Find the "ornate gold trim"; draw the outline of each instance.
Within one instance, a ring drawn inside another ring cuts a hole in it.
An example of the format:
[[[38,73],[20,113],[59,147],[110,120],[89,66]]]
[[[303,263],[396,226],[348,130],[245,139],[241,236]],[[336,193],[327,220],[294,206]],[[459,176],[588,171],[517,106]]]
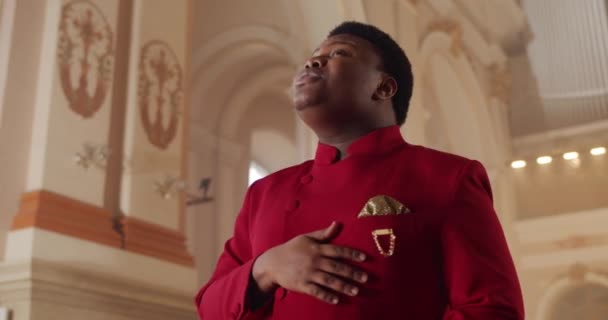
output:
[[[396,237],[393,232],[393,230],[389,228],[390,229],[377,229],[372,231],[372,236],[375,244],[379,252],[382,256],[387,257],[394,255]],[[380,236],[389,236],[389,247],[388,251],[385,251],[382,247],[378,239],[379,237]]]

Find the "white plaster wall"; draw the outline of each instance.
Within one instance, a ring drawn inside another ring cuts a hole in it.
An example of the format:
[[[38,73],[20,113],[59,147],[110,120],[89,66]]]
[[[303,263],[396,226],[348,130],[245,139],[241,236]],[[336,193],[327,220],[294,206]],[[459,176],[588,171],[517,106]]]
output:
[[[0,96],[2,106],[0,120],[0,169],[0,180],[2,184],[0,191],[0,252],[4,252],[6,235],[9,229],[13,217],[17,212],[21,194],[25,189],[31,136],[33,113],[35,98],[34,91],[39,68],[39,59],[44,13],[44,7],[40,5],[42,1],[25,0],[16,2],[14,21],[14,32],[10,38],[3,37],[1,41],[13,41],[1,44],[7,47],[7,69],[4,70],[7,76],[6,89],[3,96]],[[30,52],[30,54],[23,54],[23,52]]]
[[[188,25],[188,1],[178,1],[174,3],[156,0],[152,1],[135,1],[130,63],[128,96],[125,135],[124,155],[126,166],[123,175],[121,194],[121,210],[127,215],[174,230],[179,230],[181,226],[179,221],[180,211],[179,198],[174,192],[170,198],[163,198],[155,188],[156,183],[161,183],[166,177],[181,178],[181,173],[183,150],[183,127],[188,125],[184,117],[186,113],[183,96],[179,109],[180,116],[176,135],[166,149],[161,149],[151,143],[145,133],[141,120],[138,91],[139,68],[141,49],[147,42],[158,40],[165,42],[172,50],[182,70],[182,90],[186,89],[186,65],[189,32]],[[153,122],[156,104],[150,105],[150,112]],[[165,120],[169,117],[170,108],[165,106],[164,110]],[[163,19],[163,23],[158,23],[159,19]]]

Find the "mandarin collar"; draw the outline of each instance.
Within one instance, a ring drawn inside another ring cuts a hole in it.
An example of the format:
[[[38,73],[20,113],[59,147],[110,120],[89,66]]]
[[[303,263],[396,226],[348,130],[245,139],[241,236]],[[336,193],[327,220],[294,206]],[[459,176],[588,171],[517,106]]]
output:
[[[395,146],[405,144],[405,142],[400,132],[400,127],[396,125],[377,129],[355,140],[347,149],[348,157],[355,155],[368,154],[380,154],[393,149]],[[339,154],[339,150],[332,146],[319,142],[316,152],[315,159],[315,164],[327,165],[337,162]]]

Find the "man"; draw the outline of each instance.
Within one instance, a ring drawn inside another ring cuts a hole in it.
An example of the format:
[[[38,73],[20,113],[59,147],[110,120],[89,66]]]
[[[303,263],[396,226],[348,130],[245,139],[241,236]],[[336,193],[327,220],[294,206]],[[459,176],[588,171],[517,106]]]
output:
[[[356,319],[473,320],[524,319],[522,297],[514,266],[500,225],[492,205],[490,185],[484,169],[479,162],[405,143],[398,128],[405,120],[413,84],[410,64],[403,50],[385,33],[372,26],[348,21],[335,28],[294,78],[294,104],[300,118],[315,131],[320,141],[314,160],[277,172],[255,183],[249,188],[232,237],[227,243],[210,282],[199,291],[196,302],[201,320],[222,319]]]

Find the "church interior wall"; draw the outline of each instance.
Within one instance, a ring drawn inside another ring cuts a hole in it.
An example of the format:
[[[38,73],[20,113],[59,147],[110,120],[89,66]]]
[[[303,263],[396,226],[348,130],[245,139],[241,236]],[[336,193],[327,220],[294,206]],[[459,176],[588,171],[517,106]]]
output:
[[[0,110],[0,145],[7,150],[0,153],[0,172],[5,182],[0,193],[0,231],[3,235],[0,239],[1,246],[0,251],[4,252],[6,236],[11,224],[13,215],[18,211],[19,198],[25,188],[27,175],[33,117],[33,110],[35,98],[36,80],[39,68],[41,34],[30,31],[40,31],[43,27],[43,10],[31,1],[21,1],[12,13],[14,35],[10,38],[21,41],[11,41],[10,45],[4,44],[7,63],[8,68],[2,70],[10,81],[5,82]],[[26,56],[21,52],[32,52]],[[3,15],[11,13],[3,10]],[[9,41],[4,36],[1,41]]]
[[[88,120],[70,110],[58,68],[61,8],[73,0],[51,1],[18,0],[15,12],[12,40],[0,36],[0,57],[8,55],[4,93],[0,98],[0,149],[0,177],[4,182],[0,192],[0,250],[5,256],[0,266],[0,302],[14,310],[15,320],[48,319],[51,313],[58,319],[195,319],[191,299],[197,287],[209,278],[224,244],[233,232],[233,225],[248,184],[248,171],[253,161],[271,173],[311,158],[317,146],[316,136],[297,118],[290,105],[290,84],[293,75],[330,29],[343,20],[360,20],[377,25],[397,39],[411,58],[416,82],[407,121],[401,130],[407,141],[474,158],[486,166],[494,191],[494,201],[520,275],[529,320],[562,320],[551,316],[559,296],[586,284],[605,285],[608,266],[607,202],[608,172],[606,156],[591,156],[588,149],[606,142],[605,124],[581,124],[581,129],[565,128],[531,134],[549,115],[528,48],[535,37],[522,0],[463,1],[376,0],[296,0],[229,1],[189,0],[170,2],[159,0],[85,0],[103,14],[116,40],[112,86],[98,112]],[[165,57],[180,66],[181,89],[179,131],[167,146],[154,145],[141,117],[141,77],[154,76],[161,52],[152,50],[149,60],[143,53],[144,45],[153,41],[166,45]],[[23,212],[46,199],[59,199],[56,207],[81,220],[80,231],[65,227],[28,225]],[[80,168],[73,158],[86,141],[120,147],[119,158],[109,160],[114,169]],[[188,197],[201,195],[201,180],[209,178],[208,201],[186,206]],[[561,159],[562,152],[580,151],[580,161],[570,162]],[[536,165],[535,158],[548,153],[555,157],[549,166]],[[43,190],[60,196],[38,195],[22,200],[22,195]],[[526,168],[512,169],[511,160],[526,159]],[[0,0],[3,6],[14,0]]]

